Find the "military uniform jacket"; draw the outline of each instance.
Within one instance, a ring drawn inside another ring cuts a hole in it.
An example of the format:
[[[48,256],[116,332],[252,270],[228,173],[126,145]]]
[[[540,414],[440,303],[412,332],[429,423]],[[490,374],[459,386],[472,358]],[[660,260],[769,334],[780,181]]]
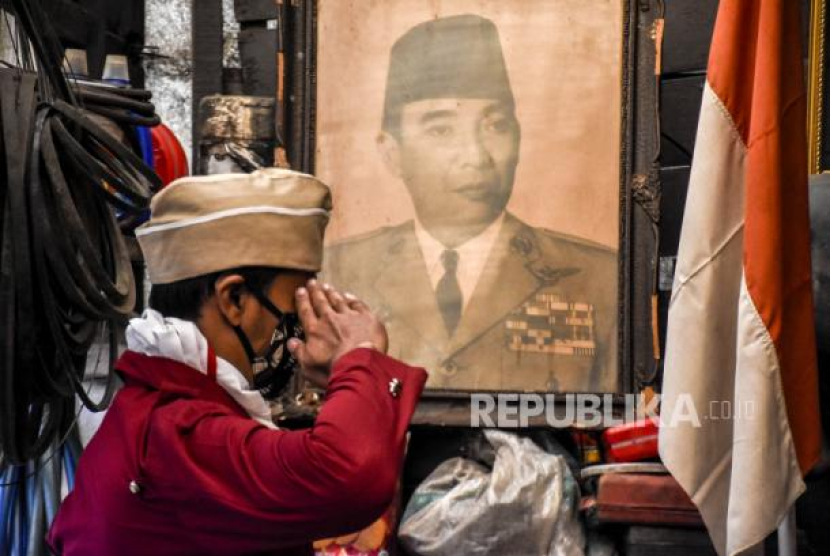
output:
[[[528,225],[508,213],[473,293],[452,337],[445,327],[416,236],[413,221],[333,244],[325,252],[323,278],[361,297],[383,317],[390,335],[390,355],[427,369],[430,375],[426,386],[433,389],[523,391],[615,391],[617,387],[617,293],[618,271],[616,252],[605,247]]]
[[[273,430],[252,419],[215,380],[177,361],[127,351],[116,365],[125,380],[101,426],[80,458],[75,487],[61,506],[47,540],[55,554],[71,556],[276,555],[312,554],[312,541],[358,531],[377,519],[388,507],[394,495],[405,447],[407,427],[426,379],[425,373],[372,350],[356,349],[341,357],[332,368],[326,400],[313,428],[300,431]]]

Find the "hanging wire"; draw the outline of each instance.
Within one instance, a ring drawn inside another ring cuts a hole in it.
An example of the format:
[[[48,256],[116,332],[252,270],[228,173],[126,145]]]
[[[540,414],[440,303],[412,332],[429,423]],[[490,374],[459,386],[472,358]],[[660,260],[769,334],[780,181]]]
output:
[[[8,32],[15,63],[0,63],[0,172],[6,172],[0,180],[0,554],[45,554],[43,540],[61,501],[62,475],[71,490],[80,450],[78,423],[83,410],[97,411],[108,407],[115,390],[113,367],[118,351],[117,333],[133,310],[135,291],[132,264],[113,209],[132,216],[146,210],[151,194],[161,186],[160,178],[137,155],[98,124],[97,114],[126,126],[159,124],[147,91],[110,86],[65,75],[63,49],[40,0],[6,0],[2,24]],[[89,348],[97,344],[108,371],[100,399],[92,399],[93,384],[102,382],[86,375]]]
[[[147,93],[141,91],[103,87],[73,79],[71,84],[63,72],[63,49],[39,0],[9,0],[11,14],[14,18],[16,70],[0,70],[0,114],[7,179],[0,183],[0,401],[0,460],[6,465],[23,465],[40,458],[56,442],[63,442],[72,429],[75,395],[92,412],[107,408],[115,389],[111,371],[102,400],[92,400],[83,384],[87,354],[102,324],[106,323],[108,362],[111,369],[117,354],[116,330],[125,323],[135,304],[135,288],[130,258],[114,214],[114,206],[130,215],[145,211],[151,194],[162,185],[157,175],[134,153],[96,123],[89,111],[103,113],[131,125],[159,123]],[[13,27],[5,14],[7,29]]]
[[[47,463],[51,461],[67,443],[70,437],[74,434],[78,434],[79,429],[78,425],[81,415],[86,408],[83,404],[77,404],[78,406],[71,423],[66,428],[66,432],[57,441],[52,447],[51,451],[47,454],[42,454],[38,464],[28,473],[18,481],[12,482],[4,482],[0,479],[0,496],[2,496],[2,489],[8,487],[20,484],[20,482],[31,479],[37,475]],[[0,470],[10,469],[21,466],[8,464],[2,460],[2,453],[0,453]],[[91,393],[94,381],[90,380],[88,383],[86,393],[88,397]],[[4,546],[1,542],[0,546]]]

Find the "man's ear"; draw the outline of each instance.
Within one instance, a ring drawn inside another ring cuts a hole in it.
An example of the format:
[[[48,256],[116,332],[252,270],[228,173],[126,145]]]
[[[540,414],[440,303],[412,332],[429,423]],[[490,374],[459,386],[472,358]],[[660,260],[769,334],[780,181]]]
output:
[[[391,134],[385,131],[381,131],[377,137],[376,142],[379,153],[387,169],[397,177],[401,177],[402,173],[400,151],[400,145],[398,139]]]
[[[243,277],[237,274],[227,274],[219,277],[214,284],[214,299],[218,309],[233,327],[241,323],[244,304],[249,301],[249,297],[245,291]]]

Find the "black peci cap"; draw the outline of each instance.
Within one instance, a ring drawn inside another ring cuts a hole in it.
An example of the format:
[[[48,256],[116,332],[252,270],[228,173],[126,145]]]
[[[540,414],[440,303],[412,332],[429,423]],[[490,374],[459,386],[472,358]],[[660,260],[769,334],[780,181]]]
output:
[[[399,122],[401,107],[405,104],[421,100],[437,98],[481,98],[501,100],[512,105],[514,100],[501,47],[498,30],[491,20],[475,15],[461,15],[427,21],[415,26],[397,40],[391,50],[386,90],[382,130],[389,131],[395,129]]]

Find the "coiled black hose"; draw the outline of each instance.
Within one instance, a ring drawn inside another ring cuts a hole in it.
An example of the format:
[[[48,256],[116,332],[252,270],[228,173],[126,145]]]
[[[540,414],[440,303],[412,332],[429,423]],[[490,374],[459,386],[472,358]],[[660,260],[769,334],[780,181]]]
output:
[[[120,87],[113,87],[107,88],[89,84],[82,85],[73,83],[72,89],[82,106],[87,110],[110,119],[120,124],[138,126],[154,127],[160,123],[160,119],[156,113],[154,105],[150,101],[149,92]]]
[[[113,392],[111,380],[101,401],[91,400],[82,386],[88,350],[103,327],[107,330],[111,365],[117,353],[116,331],[130,313],[135,303],[135,287],[128,251],[113,213],[113,206],[132,214],[147,209],[150,195],[162,185],[158,177],[143,161],[90,118],[90,111],[124,123],[148,125],[158,121],[146,92],[69,83],[60,70],[62,51],[38,0],[12,0],[10,4],[23,44],[30,43],[36,63],[22,68],[0,69],[0,172],[6,174],[0,182],[0,465],[20,465],[37,459],[71,427],[76,394],[91,411],[107,407]]]

